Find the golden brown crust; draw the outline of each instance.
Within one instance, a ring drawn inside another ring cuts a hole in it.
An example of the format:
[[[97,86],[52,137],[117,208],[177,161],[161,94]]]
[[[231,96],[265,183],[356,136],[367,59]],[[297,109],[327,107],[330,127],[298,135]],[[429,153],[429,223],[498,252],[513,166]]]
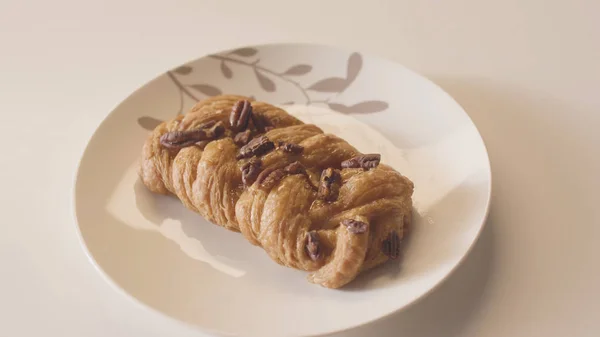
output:
[[[283,110],[264,102],[252,102],[252,118],[231,126],[240,113],[230,118],[232,107],[240,100],[250,100],[244,96],[224,95],[209,98],[199,102],[185,115],[159,125],[150,135],[143,146],[140,173],[141,181],[153,192],[176,195],[186,207],[216,224],[241,233],[249,242],[262,248],[275,262],[288,267],[312,272],[307,280],[331,288],[339,288],[350,282],[360,273],[396,257],[398,242],[388,238],[403,238],[405,224],[410,223],[412,204],[413,183],[387,165],[379,164],[378,156],[366,157],[344,140],[334,135],[326,134],[318,127],[303,123]],[[170,149],[161,144],[160,138],[168,132],[194,130],[211,121],[224,123],[226,130],[215,139],[203,141],[195,145]],[[252,137],[263,135],[269,144],[249,144],[244,155],[239,155],[242,144],[234,142],[235,135],[244,131]],[[351,166],[341,163],[353,158]],[[333,178],[334,182],[322,182]],[[355,168],[362,163],[365,167]],[[248,175],[243,178],[242,170]]]

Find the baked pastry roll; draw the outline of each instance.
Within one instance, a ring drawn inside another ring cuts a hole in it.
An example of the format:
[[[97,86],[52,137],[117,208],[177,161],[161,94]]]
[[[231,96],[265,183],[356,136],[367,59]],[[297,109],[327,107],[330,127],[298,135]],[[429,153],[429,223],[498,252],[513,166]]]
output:
[[[149,136],[143,146],[139,174],[145,186],[152,192],[174,195],[188,208],[215,224],[240,233],[252,244],[261,247],[272,260],[284,266],[309,272],[308,281],[329,288],[340,288],[355,279],[358,274],[399,256],[401,241],[411,221],[413,183],[406,177],[380,161],[380,154],[362,154],[346,141],[334,135],[325,133],[317,126],[304,123],[282,109],[267,103],[255,101],[243,96],[223,95],[201,100],[187,113],[157,126]]]

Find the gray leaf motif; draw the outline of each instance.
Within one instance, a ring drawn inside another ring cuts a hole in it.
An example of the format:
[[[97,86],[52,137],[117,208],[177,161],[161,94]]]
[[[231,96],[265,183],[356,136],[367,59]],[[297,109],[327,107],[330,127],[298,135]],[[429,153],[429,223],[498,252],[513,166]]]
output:
[[[233,54],[244,57],[248,57],[253,56],[257,54],[258,50],[254,48],[246,47],[247,48],[243,48],[237,49],[231,52]]]
[[[341,78],[337,77],[330,77],[332,78],[327,78],[319,81],[313,84],[306,89],[321,92],[338,92],[342,91],[347,87],[347,83],[346,79]]]
[[[347,70],[346,81],[347,79],[348,83],[352,83],[355,80],[359,73],[362,67],[363,62],[362,60],[362,56],[358,53],[355,52],[350,55],[347,62]]]
[[[157,126],[161,124],[163,121],[151,117],[145,116],[138,118],[138,124],[143,128],[150,131],[154,130]]]
[[[193,85],[188,85],[191,87],[207,96],[215,96],[220,95],[223,93],[220,89],[210,85],[204,84],[191,84]]]
[[[186,75],[191,73],[192,72],[192,68],[188,66],[180,66],[174,70],[174,72],[180,75]]]
[[[255,68],[254,71],[261,88],[268,92],[274,92],[276,89],[275,83],[270,79],[264,75],[262,74]]]
[[[299,64],[291,67],[282,74],[285,75],[302,75],[306,74],[312,70],[312,66],[311,65],[303,64]]]
[[[230,79],[233,77],[233,73],[232,71],[227,65],[223,59],[221,62],[220,69],[222,73],[225,78]]]
[[[343,113],[374,113],[386,110],[390,105],[386,102],[373,100],[371,101],[367,101],[361,102],[351,106],[347,106],[343,104],[339,103],[328,103],[329,108],[336,111]]]

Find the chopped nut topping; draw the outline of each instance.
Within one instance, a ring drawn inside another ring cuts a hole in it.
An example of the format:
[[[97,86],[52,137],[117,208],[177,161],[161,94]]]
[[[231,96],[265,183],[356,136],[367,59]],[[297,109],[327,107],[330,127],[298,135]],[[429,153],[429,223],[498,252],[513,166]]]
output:
[[[273,168],[269,168],[262,171],[258,176],[256,180],[257,184],[259,184],[261,188],[266,189],[270,189],[274,187],[286,174],[283,168],[279,168],[277,169]]]
[[[263,135],[264,136],[257,137],[253,139],[247,144],[241,148],[239,153],[236,159],[248,158],[254,156],[259,156],[263,154],[267,153],[275,148],[274,143],[270,141],[267,137]]]
[[[320,259],[321,257],[321,253],[319,236],[317,232],[315,231],[311,231],[307,233],[306,240],[307,241],[306,245],[306,249],[308,256],[312,259],[310,260],[316,261]]]
[[[260,169],[262,165],[262,161],[257,158],[252,158],[246,163],[241,167],[242,175],[242,181],[245,186],[250,186],[258,176],[260,172]]]
[[[252,114],[252,107],[251,103],[247,100],[239,100],[233,105],[232,110],[230,116],[230,123],[233,131],[241,131],[246,129]]]
[[[285,152],[291,153],[294,154],[299,154],[303,152],[304,148],[303,146],[296,144],[283,142],[279,142],[278,146]]]
[[[247,144],[250,140],[251,136],[251,130],[247,130],[249,129],[246,130],[235,135],[234,139],[234,143],[239,146],[243,146]]]
[[[398,235],[395,231],[392,231],[388,236],[382,243],[382,247],[381,248],[383,253],[391,259],[393,260],[398,258],[400,254],[400,239]]]
[[[320,180],[320,184],[318,190],[318,198],[330,202],[336,200],[338,196],[341,185],[341,176],[339,170],[328,168],[322,172]]]
[[[306,173],[306,169],[305,168],[300,162],[296,161],[286,166],[284,170],[285,170],[286,173],[291,174],[299,174],[301,173],[305,174]]]
[[[251,116],[252,121],[256,129],[259,133],[263,133],[267,131],[265,128],[267,127],[261,118],[261,117],[253,113]]]
[[[184,131],[174,131],[163,134],[160,138],[160,144],[165,147],[171,149],[179,149],[191,146],[201,141],[209,140],[213,140],[223,135],[225,128],[222,122],[213,122],[204,123],[200,128]]]
[[[354,234],[360,234],[365,233],[368,229],[368,224],[364,222],[352,219],[345,219],[341,221],[342,225],[346,226],[348,231]]]
[[[342,168],[358,168],[369,169],[377,167],[379,165],[381,157],[380,154],[367,154],[352,158],[342,162],[341,165]]]

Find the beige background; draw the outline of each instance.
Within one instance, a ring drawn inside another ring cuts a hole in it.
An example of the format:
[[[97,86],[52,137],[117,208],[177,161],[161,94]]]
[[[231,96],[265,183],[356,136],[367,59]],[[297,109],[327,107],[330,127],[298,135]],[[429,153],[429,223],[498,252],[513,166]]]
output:
[[[77,163],[88,139],[104,116],[132,91],[165,70],[206,53],[243,44],[301,41],[339,45],[389,57],[433,79],[457,99],[472,117],[488,145],[493,171],[493,203],[489,222],[473,252],[462,265],[438,290],[406,311],[372,325],[339,336],[581,336],[597,336],[600,326],[600,201],[596,191],[600,186],[600,132],[600,26],[598,1],[465,1],[342,1],[150,1],[0,0],[0,140],[4,148],[0,161],[4,178],[1,196],[3,232],[0,236],[0,336],[199,336],[195,332],[131,304],[101,279],[80,248],[74,227],[71,204],[71,187]]]

